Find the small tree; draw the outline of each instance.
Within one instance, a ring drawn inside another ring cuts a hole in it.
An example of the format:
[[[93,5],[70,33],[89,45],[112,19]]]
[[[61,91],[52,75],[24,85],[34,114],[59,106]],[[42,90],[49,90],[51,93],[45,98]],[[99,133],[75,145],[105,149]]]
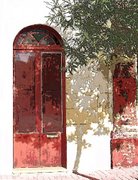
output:
[[[55,26],[61,27],[61,32],[65,34],[64,40],[66,55],[68,58],[68,70],[71,72],[79,67],[87,64],[89,60],[97,56],[101,51],[106,58],[104,58],[104,62],[109,65],[112,63],[113,55],[117,56],[120,54],[125,56],[130,57],[137,54],[138,46],[138,39],[137,41],[138,33],[138,15],[137,17],[138,9],[138,4],[137,0],[60,0],[53,0],[46,2],[47,6],[51,10],[49,15],[47,17],[49,22]]]

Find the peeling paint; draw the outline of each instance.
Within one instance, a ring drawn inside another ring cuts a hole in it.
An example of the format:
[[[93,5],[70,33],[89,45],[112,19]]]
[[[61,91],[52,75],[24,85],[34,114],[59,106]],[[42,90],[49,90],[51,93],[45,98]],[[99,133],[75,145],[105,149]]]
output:
[[[138,165],[138,122],[136,114],[136,80],[135,63],[131,62],[132,63],[128,62],[129,63],[121,64],[117,64],[115,68],[113,80],[114,88],[114,99],[113,97],[114,103],[114,128],[111,139],[112,159],[112,165],[113,167],[118,166],[129,167],[133,166]]]

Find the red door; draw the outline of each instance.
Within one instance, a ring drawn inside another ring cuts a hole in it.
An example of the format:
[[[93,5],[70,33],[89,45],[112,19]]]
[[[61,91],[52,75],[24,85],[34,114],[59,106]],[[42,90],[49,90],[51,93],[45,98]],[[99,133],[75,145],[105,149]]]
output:
[[[66,167],[66,143],[65,120],[65,75],[62,70],[65,64],[64,63],[63,53],[59,51],[54,50],[54,51],[38,49],[33,48],[33,50],[23,49],[25,50],[17,49],[14,50],[14,168],[41,167],[54,167],[59,166]]]

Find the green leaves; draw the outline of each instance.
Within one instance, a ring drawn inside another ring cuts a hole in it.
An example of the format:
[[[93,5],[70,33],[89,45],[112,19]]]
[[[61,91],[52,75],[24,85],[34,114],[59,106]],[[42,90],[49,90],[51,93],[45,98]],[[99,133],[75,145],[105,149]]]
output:
[[[63,34],[65,44],[65,48],[66,54],[68,58],[68,68],[70,72],[74,71],[80,66],[86,65],[89,60],[90,59],[96,56],[99,51],[102,51],[109,56],[109,54],[116,53],[118,48],[119,49],[118,53],[122,53],[131,56],[138,53],[138,19],[138,5],[137,0],[59,0],[51,0],[50,2],[47,0],[47,6],[52,10],[47,18],[48,22],[56,26],[60,27]],[[111,60],[110,60],[107,57],[108,65]]]

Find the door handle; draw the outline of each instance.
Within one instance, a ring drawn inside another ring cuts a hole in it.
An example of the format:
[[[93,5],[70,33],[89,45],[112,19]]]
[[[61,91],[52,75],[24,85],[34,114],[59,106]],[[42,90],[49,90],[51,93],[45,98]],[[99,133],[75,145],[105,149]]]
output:
[[[45,136],[47,136],[47,138],[58,138],[59,134],[58,136],[58,133],[49,133]]]

